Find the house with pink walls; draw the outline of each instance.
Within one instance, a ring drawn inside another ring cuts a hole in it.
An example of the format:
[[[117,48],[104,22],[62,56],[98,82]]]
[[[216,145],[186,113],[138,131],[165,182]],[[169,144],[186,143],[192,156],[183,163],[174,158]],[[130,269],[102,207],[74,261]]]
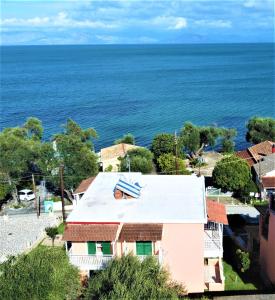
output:
[[[103,269],[115,257],[130,253],[142,260],[149,255],[154,256],[159,263],[170,272],[171,279],[183,284],[189,293],[198,293],[206,290],[217,291],[224,289],[224,279],[222,262],[223,250],[222,240],[223,234],[223,223],[227,225],[227,220],[224,205],[206,200],[205,193],[204,177],[199,177],[192,175],[143,175],[139,173],[99,173],[90,185],[75,208],[68,217],[63,238],[66,242],[66,248],[71,263],[78,267],[83,274],[90,275],[91,271]]]
[[[260,258],[261,274],[266,283],[275,285],[275,193],[270,194],[270,199],[268,208],[265,212],[261,214],[260,221],[260,233],[259,231],[260,239]]]

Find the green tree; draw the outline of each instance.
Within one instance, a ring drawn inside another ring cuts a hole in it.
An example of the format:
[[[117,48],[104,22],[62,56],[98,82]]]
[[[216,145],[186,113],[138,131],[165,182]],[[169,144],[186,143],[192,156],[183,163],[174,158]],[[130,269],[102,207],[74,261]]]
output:
[[[34,117],[29,117],[26,122],[23,126],[23,127],[26,131],[26,135],[30,138],[36,140],[41,140],[43,135],[43,131],[42,122],[38,119]]]
[[[212,175],[215,186],[222,189],[222,190],[236,192],[241,190],[247,185],[251,178],[250,168],[246,161],[239,158],[233,155],[224,158],[216,164]]]
[[[158,165],[161,173],[171,175],[176,174],[176,161],[175,156],[171,153],[166,153],[161,155],[160,155],[158,159],[157,160]],[[189,175],[190,173],[186,168],[184,160],[180,158],[177,158],[178,172],[178,174],[185,175]]]
[[[49,237],[52,239],[52,246],[54,246],[54,241],[56,237],[56,236],[58,233],[58,227],[46,227],[45,229],[46,233],[48,236]]]
[[[221,141],[222,147],[222,152],[233,152],[234,148],[234,142],[233,140],[237,133],[235,129],[228,129],[219,127],[211,126],[202,127],[194,125],[190,122],[186,122],[181,130],[180,137],[185,151],[191,153],[191,158],[196,158],[200,155],[204,148],[208,146],[213,147],[217,145],[217,142]]]
[[[236,129],[223,129],[223,137],[221,142],[222,144],[222,152],[226,153],[230,153],[234,152],[234,148],[235,144],[233,140],[236,137],[237,133]]]
[[[241,250],[242,249],[237,249],[236,252],[236,254],[239,260],[239,263],[238,263],[240,271],[243,273],[247,271],[250,267],[250,262],[249,253]]]
[[[152,142],[151,149],[151,150],[154,155],[155,160],[157,160],[160,155],[168,153],[175,153],[175,138],[173,134],[166,133],[162,133],[155,136]]]
[[[106,269],[98,273],[90,279],[88,288],[84,298],[88,300],[105,299],[159,299],[178,299],[179,294],[181,295],[185,293],[185,291],[183,287],[177,284],[169,283],[169,275],[157,262],[154,257],[148,257],[141,263],[138,258],[130,255],[128,255],[121,258],[116,258],[108,265]]]
[[[141,172],[144,174],[151,173],[153,168],[153,155],[148,149],[144,148],[136,148],[138,149],[133,149],[128,151],[127,153],[128,157],[126,155],[125,157],[121,159],[120,169],[123,173],[128,171],[128,158],[130,162],[130,168],[132,172]]]
[[[123,143],[135,145],[135,138],[132,134],[128,133],[129,134],[124,135],[122,138],[118,139],[114,142],[114,144],[118,144]]]
[[[42,150],[43,155],[39,161],[39,165],[43,173],[48,175],[51,182],[57,187],[59,182],[58,169],[61,163],[64,165],[64,184],[67,189],[73,189],[84,179],[91,176],[95,176],[98,172],[98,168],[97,157],[93,150],[92,138],[96,137],[96,133],[94,129],[90,128],[83,130],[77,123],[70,119],[69,119],[64,127],[64,133],[58,134],[54,136],[54,143],[43,145]]]
[[[5,181],[9,184],[14,200],[18,200],[17,191],[17,186],[19,183],[21,177],[25,176],[31,171],[32,167],[38,159],[40,155],[40,150],[41,142],[28,136],[26,132],[25,128],[16,127],[14,128],[7,128],[3,130],[0,134],[0,172],[5,179]]]
[[[195,152],[199,150],[201,144],[200,135],[200,128],[194,125],[190,122],[186,122],[181,130],[180,136],[184,146],[185,150],[189,151],[190,152]]]
[[[263,118],[254,116],[248,121],[247,126],[246,140],[251,143],[256,144],[262,142],[266,140],[273,141],[275,141],[275,119],[273,118]]]
[[[77,299],[81,289],[78,271],[79,270],[71,265],[65,252],[61,247],[51,247],[39,246],[28,254],[24,254],[17,257],[12,257],[8,260],[0,265],[0,299],[11,300],[20,300],[24,299],[37,300],[50,300]]]

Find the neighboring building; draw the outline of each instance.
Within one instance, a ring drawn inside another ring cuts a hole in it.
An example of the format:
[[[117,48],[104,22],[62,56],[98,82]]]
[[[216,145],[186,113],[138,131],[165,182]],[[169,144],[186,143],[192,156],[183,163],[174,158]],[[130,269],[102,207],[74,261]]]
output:
[[[261,160],[252,166],[255,176],[256,174],[256,181],[259,187],[262,194],[262,198],[267,197],[274,192],[275,192],[275,153],[266,156]]]
[[[260,143],[259,143],[248,148],[244,150],[236,152],[236,155],[241,158],[246,160],[250,167],[251,167],[262,159],[262,158],[275,152],[275,142],[269,141],[265,141]]]
[[[261,211],[260,226],[260,233],[259,231],[260,239],[260,257],[261,273],[264,280],[268,283],[275,285],[275,261],[274,257],[275,253],[275,194],[273,193],[270,198],[269,206],[265,212]]]
[[[96,177],[90,177],[86,179],[81,181],[81,182],[77,188],[73,193],[73,199],[74,197],[73,205],[76,206],[79,202],[79,201],[82,197],[95,178]]]
[[[99,153],[98,152],[99,158],[99,163],[101,164],[102,170],[103,171],[105,171],[108,167],[112,167],[111,172],[115,172],[119,171],[118,167],[120,164],[119,158],[121,157],[124,158],[128,151],[134,149],[141,148],[141,147],[134,145],[124,143],[120,143],[106,148],[101,149]]]
[[[142,260],[149,255],[153,255],[171,274],[172,279],[184,284],[189,293],[202,292],[206,290],[224,290],[224,279],[222,262],[223,250],[223,223],[227,224],[225,208],[222,204],[211,201],[206,201],[205,194],[204,178],[191,175],[143,175],[139,173],[111,173],[107,172],[98,174],[83,196],[83,200],[68,217],[63,239],[66,241],[67,250],[71,263],[79,267],[83,274],[89,275],[92,271],[104,268],[108,262],[116,256],[120,256],[131,252]]]

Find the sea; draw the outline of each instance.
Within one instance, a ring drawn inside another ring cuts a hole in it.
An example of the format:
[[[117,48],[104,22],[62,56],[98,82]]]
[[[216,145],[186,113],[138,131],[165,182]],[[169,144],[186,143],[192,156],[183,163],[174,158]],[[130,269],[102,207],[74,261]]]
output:
[[[99,136],[94,142],[96,150],[112,144],[117,139],[128,133],[132,133],[136,138],[136,143],[143,146],[149,146],[153,137],[159,133],[166,132],[170,133],[179,132],[185,122],[190,121],[197,125],[204,126],[210,125],[237,129],[236,149],[242,149],[248,145],[245,139],[246,123],[251,116],[274,117],[274,44],[268,43],[256,44],[201,44],[159,45],[71,45],[49,46],[1,46],[1,99],[0,106],[1,112],[0,129],[22,125],[28,117],[34,116],[42,120],[44,128],[44,139],[49,140],[53,134],[64,131],[63,126],[68,118],[72,118],[84,128],[94,127]]]

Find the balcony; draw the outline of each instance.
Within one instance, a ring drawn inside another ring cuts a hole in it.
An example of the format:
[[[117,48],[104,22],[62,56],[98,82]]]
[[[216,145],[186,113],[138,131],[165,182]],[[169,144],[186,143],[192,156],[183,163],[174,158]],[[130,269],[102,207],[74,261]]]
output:
[[[208,259],[208,264],[204,266],[204,276],[205,288],[209,291],[223,291],[224,289],[224,278],[223,265],[221,260],[220,258],[218,259]]]
[[[105,268],[109,262],[113,259],[114,255],[74,255],[69,252],[68,252],[70,263],[75,266],[81,269],[82,270],[100,270]]]
[[[71,264],[77,267],[82,270],[101,270],[105,268],[106,268],[107,264],[116,256],[112,255],[75,255],[70,252],[72,251],[68,251],[68,253],[69,259]],[[148,256],[149,255],[137,255],[138,259],[141,261],[145,260]],[[161,260],[159,255],[153,255],[158,262],[161,263]]]
[[[210,257],[208,258],[215,257],[222,257],[223,255],[223,240],[222,225],[220,224],[211,225],[207,224],[206,226],[205,224],[204,237],[204,256],[205,258]]]

